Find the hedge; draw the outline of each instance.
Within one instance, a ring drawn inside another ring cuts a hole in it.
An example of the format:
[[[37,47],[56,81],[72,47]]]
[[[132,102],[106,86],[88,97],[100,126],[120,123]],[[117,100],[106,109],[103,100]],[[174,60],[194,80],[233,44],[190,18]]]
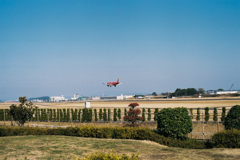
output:
[[[173,139],[165,137],[154,132],[154,131],[147,128],[135,127],[136,128],[124,127],[101,127],[87,126],[83,126],[81,127],[56,128],[53,129],[49,128],[41,128],[35,127],[37,128],[27,127],[0,127],[0,136],[10,136],[33,135],[56,135],[75,136],[82,137],[103,138],[124,139],[147,140],[153,141],[158,143],[164,145],[171,147],[189,148],[196,149],[201,149],[209,147],[207,143],[190,139],[186,140]]]
[[[212,139],[212,143],[214,147],[221,148],[240,148],[240,130],[234,129],[232,130],[225,130],[217,133],[213,135]]]

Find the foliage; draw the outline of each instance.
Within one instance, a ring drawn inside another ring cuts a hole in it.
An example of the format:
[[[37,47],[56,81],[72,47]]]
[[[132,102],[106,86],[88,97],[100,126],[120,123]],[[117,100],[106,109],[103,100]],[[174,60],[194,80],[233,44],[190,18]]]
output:
[[[107,119],[107,115],[105,107],[104,110],[103,115],[103,119],[106,123]]]
[[[127,116],[127,109],[125,107],[124,112],[124,116]],[[124,121],[127,121],[125,118]]]
[[[220,88],[218,89],[216,90],[218,91],[224,91],[224,89]]]
[[[115,121],[116,123],[117,119],[117,110],[118,109],[114,108],[114,116],[113,121]]]
[[[99,152],[89,154],[85,156],[86,157],[79,159],[81,158],[77,158],[77,160],[139,160],[138,153],[137,155],[133,154],[132,155],[131,157],[128,156],[124,154],[122,155],[118,155],[118,154],[113,152],[113,148],[111,151],[107,153],[102,151],[97,151]]]
[[[152,93],[153,96],[157,96],[157,93],[155,92]]]
[[[33,104],[32,102],[27,103],[27,101],[26,96],[22,97],[19,97],[19,100],[20,104],[18,106],[14,104],[13,103],[10,107],[9,115],[11,115],[16,123],[19,125],[17,126],[24,126],[24,124],[26,121],[31,119],[33,115],[33,110],[32,112]]]
[[[217,108],[215,106],[214,109],[213,119],[216,123],[218,120],[218,115]]]
[[[148,108],[148,121],[151,121],[151,110],[152,109]]]
[[[227,130],[216,133],[213,135],[212,140],[213,146],[219,148],[240,148],[240,130],[234,129],[232,130]]]
[[[198,94],[198,92],[195,88],[191,88],[183,89],[177,88],[174,93],[171,94],[171,96],[191,96],[197,94]]]
[[[240,105],[236,105],[234,106],[229,110],[227,115],[223,124],[224,124],[225,128],[225,129],[229,130],[227,129],[236,129],[240,130]]]
[[[197,113],[196,120],[199,121],[200,119],[200,108],[197,108]]]
[[[206,91],[202,88],[199,88],[198,91],[199,94],[204,94],[205,92]]]
[[[145,113],[146,111],[144,107],[142,110],[142,119],[143,117],[142,121],[145,122],[146,118],[145,117]]]
[[[112,110],[108,109],[108,120],[110,123],[111,119],[111,111]]]
[[[96,123],[98,120],[97,115],[97,111],[98,110],[94,109],[95,121]]]
[[[204,117],[206,124],[209,120],[209,116],[210,118],[209,111],[209,107],[205,107],[205,119]]]
[[[92,109],[90,109],[92,108],[88,109],[88,122],[92,122],[92,118],[93,112],[92,114]]]
[[[184,140],[174,139],[162,136],[147,128],[135,127],[105,127],[83,126],[78,127],[56,128],[42,128],[34,127],[36,128],[28,127],[1,127],[0,125],[0,137],[3,136],[11,136],[34,135],[58,135],[73,136],[84,137],[101,138],[124,139],[147,140],[171,147],[189,148],[196,149],[202,149],[208,147],[204,142],[202,142],[194,140],[188,140],[190,139]]]
[[[121,110],[122,109],[118,108],[118,112],[117,116],[119,121],[121,120]]]
[[[157,108],[155,108],[154,115],[154,121],[157,121],[157,115],[159,111],[159,109]]]
[[[101,122],[103,116],[102,109],[100,109],[99,112],[99,118]]]
[[[192,120],[194,116],[193,115],[193,108],[190,108],[190,116]]]
[[[79,109],[78,112],[78,119],[80,123],[81,121],[81,109]]]
[[[142,120],[142,117],[138,115],[142,113],[141,112],[139,109],[135,109],[136,106],[140,106],[139,105],[138,103],[132,103],[128,105],[130,108],[130,109],[127,113],[128,115],[123,117],[124,120],[126,120],[132,124],[128,124],[124,126],[126,127],[127,126],[132,127],[139,126],[141,125],[135,123],[139,120]]]
[[[221,121],[223,122],[225,120],[226,114],[226,107],[222,107],[222,114]]]
[[[192,126],[192,122],[191,118],[188,114],[188,112],[187,108],[183,108],[177,107],[179,108],[166,108],[161,110],[158,114],[157,129],[157,133],[166,137],[170,137],[176,139],[185,139],[187,138],[187,134],[191,132],[193,130]]]

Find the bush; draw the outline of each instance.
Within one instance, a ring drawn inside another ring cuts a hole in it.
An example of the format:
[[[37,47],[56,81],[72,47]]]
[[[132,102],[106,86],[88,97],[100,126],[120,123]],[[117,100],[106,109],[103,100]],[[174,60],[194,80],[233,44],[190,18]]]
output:
[[[205,107],[205,122],[207,123],[209,120],[209,115],[210,117],[209,112],[209,107]]]
[[[145,117],[145,113],[146,111],[144,107],[142,110],[142,116],[143,120],[141,121],[145,122],[146,118]]]
[[[111,111],[112,110],[108,109],[108,120],[110,123],[111,119]]]
[[[84,126],[78,127],[56,128],[41,128],[35,127],[37,128],[27,127],[1,127],[0,125],[0,136],[11,136],[34,135],[57,135],[74,136],[83,137],[102,138],[125,139],[145,140],[149,140],[157,143],[171,147],[191,148],[194,149],[202,149],[207,147],[205,143],[203,142],[198,141],[194,140],[183,140],[168,138],[161,135],[155,133],[154,131],[147,128],[135,127],[104,127]]]
[[[107,122],[105,121],[107,121],[107,116],[106,109],[104,107],[103,117],[103,121]]]
[[[96,123],[98,120],[97,115],[97,111],[98,110],[94,109],[95,121]]]
[[[194,116],[193,115],[193,110],[194,109],[190,108],[190,116],[192,120]]]
[[[102,109],[100,109],[99,112],[99,118],[101,122],[103,116]]]
[[[154,115],[154,121],[157,121],[157,115],[159,111],[159,109],[157,108],[155,108]]]
[[[240,130],[232,129],[234,130],[227,130],[219,132],[213,135],[212,139],[212,143],[214,147],[221,148],[240,148]]]
[[[78,158],[76,159],[81,160],[139,160],[138,153],[137,155],[133,154],[132,155],[131,157],[128,156],[124,154],[122,155],[118,155],[117,153],[113,153],[113,150],[112,150],[108,153],[101,151],[97,151],[99,152],[89,154],[83,158],[82,159]]]
[[[121,119],[121,109],[119,107],[118,112],[118,114],[117,114],[119,122]]]
[[[148,121],[151,121],[151,109],[149,107],[148,112]]]
[[[176,139],[185,139],[187,138],[187,134],[191,132],[193,128],[192,127],[192,122],[191,118],[188,114],[188,112],[187,108],[183,108],[177,107],[179,108],[167,108],[163,109],[158,113],[157,130],[158,134],[163,135],[166,137],[170,137]]]
[[[240,105],[236,105],[234,106],[229,110],[224,122],[225,129],[235,129],[233,128],[240,130]]]
[[[117,119],[117,110],[118,109],[114,108],[114,116],[113,121],[115,121],[116,123]]]

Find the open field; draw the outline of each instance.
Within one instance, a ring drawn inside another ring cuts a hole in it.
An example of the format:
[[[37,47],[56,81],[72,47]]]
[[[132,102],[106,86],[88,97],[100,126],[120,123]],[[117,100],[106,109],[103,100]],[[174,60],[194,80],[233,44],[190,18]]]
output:
[[[77,137],[61,136],[17,136],[15,137],[0,137],[0,154],[2,159],[6,156],[9,160],[24,159],[25,155],[29,159],[72,159],[74,155],[77,157],[81,157],[92,152],[95,152],[99,150],[103,151],[105,148],[107,152],[114,148],[114,152],[121,154],[126,154],[130,156],[132,152],[136,154],[139,153],[140,160],[149,160],[164,159],[173,160],[180,159],[178,160],[191,159],[203,160],[208,159],[208,160],[235,159],[240,159],[240,149],[227,149],[223,148],[205,149],[191,149],[175,148],[163,146],[154,142],[148,141],[106,139],[88,138]]]
[[[165,108],[172,107],[170,108],[179,107],[196,108],[201,107],[199,108],[210,107],[217,107],[232,106],[238,104],[240,104],[240,99],[239,97],[233,98],[228,97],[230,98],[179,98],[171,99],[151,100],[113,100],[105,101],[107,100],[101,101],[90,101],[91,103],[91,108],[124,108],[128,107],[128,104],[135,102],[139,103],[139,108]],[[34,103],[34,105],[36,105],[40,108],[56,108],[54,109],[61,108],[84,108],[85,104],[85,101],[78,101],[76,102],[70,102],[50,103]],[[7,109],[12,103],[8,102],[10,103],[0,103],[0,109]]]

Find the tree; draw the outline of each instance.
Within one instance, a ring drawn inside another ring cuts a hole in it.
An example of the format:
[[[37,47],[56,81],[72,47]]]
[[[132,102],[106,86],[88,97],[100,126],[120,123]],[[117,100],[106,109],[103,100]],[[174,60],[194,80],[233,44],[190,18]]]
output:
[[[197,113],[196,120],[199,121],[200,119],[200,108],[197,108]]]
[[[209,119],[210,115],[209,114],[209,107],[205,107],[205,122],[207,123]]]
[[[229,130],[230,129],[236,129],[240,130],[240,105],[236,105],[234,106],[229,110],[224,122],[225,129]]]
[[[102,120],[103,116],[102,109],[100,109],[99,112],[99,116],[100,122]]]
[[[118,108],[118,116],[117,114],[118,117],[119,122],[121,119],[121,110],[122,109]]]
[[[223,122],[225,120],[226,114],[226,107],[222,107],[222,114],[221,121]]]
[[[224,89],[220,88],[218,89],[216,90],[218,91],[224,91]]]
[[[145,117],[145,113],[146,111],[144,107],[142,110],[142,119],[143,117],[142,121],[144,122],[146,120]]]
[[[157,93],[155,92],[152,93],[153,96],[157,96]]]
[[[204,94],[205,92],[206,91],[202,88],[199,88],[198,91],[199,94]]]
[[[114,108],[114,116],[113,121],[117,121],[117,110],[118,109]]]
[[[106,123],[107,119],[107,112],[105,108],[104,109],[103,115],[103,119]]]
[[[19,100],[20,104],[18,105],[12,104],[10,107],[10,109],[9,114],[13,117],[14,121],[19,125],[17,126],[24,126],[24,123],[28,120],[29,120],[33,117],[33,113],[34,113],[32,109],[33,109],[33,103],[31,102],[27,103],[27,101],[26,96],[22,97],[19,97]]]
[[[191,132],[193,130],[192,125],[192,121],[190,116],[189,115],[187,108],[183,108],[177,107],[179,108],[165,108],[161,110],[158,114],[157,125],[157,133],[166,137],[171,137],[175,139],[187,139],[187,134]]]
[[[154,115],[154,121],[157,121],[157,115],[159,111],[159,109],[157,108],[155,108]]]
[[[128,115],[123,117],[124,120],[126,120],[132,124],[127,124],[123,127],[127,127],[127,126],[131,127],[140,126],[139,124],[136,124],[137,119],[138,120],[143,120],[141,119],[143,118],[138,115],[142,113],[141,112],[139,109],[136,109],[134,108],[140,105],[137,103],[131,103],[128,105],[130,108],[130,109],[127,113]]]
[[[218,114],[217,109],[218,108],[214,107],[214,112],[213,119],[216,123],[218,120]]]
[[[148,112],[148,121],[151,121],[151,109],[149,107]]]

